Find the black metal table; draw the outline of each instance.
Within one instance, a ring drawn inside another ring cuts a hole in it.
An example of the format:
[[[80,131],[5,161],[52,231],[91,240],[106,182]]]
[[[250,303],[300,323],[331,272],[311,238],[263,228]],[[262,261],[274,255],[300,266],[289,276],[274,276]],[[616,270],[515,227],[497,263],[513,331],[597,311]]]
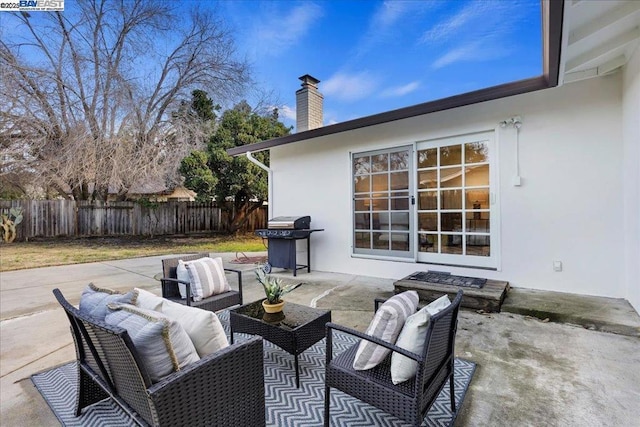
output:
[[[275,314],[266,314],[262,306],[262,301],[260,300],[228,310],[230,315],[231,344],[234,340],[234,333],[245,333],[260,336],[283,349],[294,356],[296,379],[296,387],[299,387],[299,372],[298,355],[326,336],[326,331],[325,327],[326,323],[331,321],[331,311],[308,307],[290,302],[286,302],[282,312]]]

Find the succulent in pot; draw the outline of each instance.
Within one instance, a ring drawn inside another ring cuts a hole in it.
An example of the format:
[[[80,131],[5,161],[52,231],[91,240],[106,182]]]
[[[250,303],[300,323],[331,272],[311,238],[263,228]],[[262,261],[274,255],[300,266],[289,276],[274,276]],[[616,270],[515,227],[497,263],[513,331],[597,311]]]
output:
[[[258,282],[262,285],[267,299],[262,304],[274,305],[283,303],[282,296],[292,291],[302,284],[300,283],[286,283],[280,278],[267,275],[262,267],[258,267],[256,270],[256,277]]]

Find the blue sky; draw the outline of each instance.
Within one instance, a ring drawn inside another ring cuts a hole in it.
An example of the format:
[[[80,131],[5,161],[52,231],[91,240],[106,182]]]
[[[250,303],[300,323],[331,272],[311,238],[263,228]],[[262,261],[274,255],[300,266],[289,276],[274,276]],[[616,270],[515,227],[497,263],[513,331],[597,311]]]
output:
[[[540,0],[303,0],[220,0],[216,1],[190,0],[179,3],[186,13],[191,6],[209,7],[221,14],[235,36],[238,54],[247,58],[252,66],[256,83],[261,90],[273,93],[272,99],[279,108],[281,120],[287,125],[295,125],[295,91],[301,87],[298,77],[308,73],[320,80],[319,88],[324,97],[324,124],[328,125],[513,81],[540,75],[542,71]],[[0,16],[4,36],[10,37],[19,31],[7,14]],[[75,0],[66,0],[67,13],[73,10]],[[249,103],[255,106],[257,100],[249,98]]]
[[[219,10],[226,18],[237,36],[239,52],[244,53],[252,64],[257,82],[267,90],[273,90],[280,106],[281,118],[287,125],[295,125],[295,91],[300,87],[299,76],[309,74],[321,80],[319,87],[324,97],[324,122],[328,125],[512,81],[540,75],[542,71],[540,0],[492,0],[332,1],[291,1],[224,0],[219,3]]]

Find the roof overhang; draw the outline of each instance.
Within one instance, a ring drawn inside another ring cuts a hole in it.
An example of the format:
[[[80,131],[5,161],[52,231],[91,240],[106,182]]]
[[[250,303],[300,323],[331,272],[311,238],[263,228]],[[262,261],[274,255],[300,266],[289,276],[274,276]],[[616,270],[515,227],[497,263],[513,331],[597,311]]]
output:
[[[257,152],[283,145],[385,123],[464,106],[554,87],[558,85],[560,65],[560,55],[562,43],[562,31],[564,0],[541,0],[543,44],[543,72],[541,76],[508,83],[454,96],[381,113],[331,125],[260,142],[228,149],[227,153],[233,157],[248,152]]]

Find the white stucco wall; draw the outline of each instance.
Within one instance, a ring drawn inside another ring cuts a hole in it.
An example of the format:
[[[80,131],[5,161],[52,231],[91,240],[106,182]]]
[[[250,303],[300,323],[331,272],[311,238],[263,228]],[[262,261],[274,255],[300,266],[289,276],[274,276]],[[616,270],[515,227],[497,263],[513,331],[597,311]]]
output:
[[[640,48],[637,48],[623,71],[623,96],[622,100],[623,122],[624,194],[624,211],[625,259],[624,280],[627,287],[627,298],[638,312],[640,312]]]
[[[584,81],[562,87],[432,114],[287,145],[271,149],[271,163],[274,174],[273,215],[312,215],[312,227],[326,230],[312,236],[312,269],[399,279],[415,271],[432,269],[466,275],[507,280],[512,286],[604,296],[628,298],[624,283],[623,146],[621,119],[621,73],[612,76]],[[350,153],[409,144],[416,141],[496,129],[497,133],[500,183],[501,233],[501,268],[497,271],[482,270],[355,258],[351,256],[351,188]],[[498,122],[517,114],[522,116],[523,124],[520,135],[520,170],[522,185],[518,188],[511,185],[515,169],[515,130],[498,128]],[[553,260],[563,261],[563,272],[553,272]]]

